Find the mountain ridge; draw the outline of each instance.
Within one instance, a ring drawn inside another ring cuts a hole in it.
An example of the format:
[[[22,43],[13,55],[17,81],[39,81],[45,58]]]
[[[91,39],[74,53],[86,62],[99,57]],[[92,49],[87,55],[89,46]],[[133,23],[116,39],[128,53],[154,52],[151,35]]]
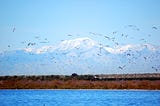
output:
[[[101,74],[102,73],[106,74],[107,73],[126,73],[149,72],[159,72],[160,70],[160,63],[159,65],[160,57],[160,50],[158,46],[150,45],[152,44],[136,45],[130,45],[132,44],[125,45],[121,45],[114,47],[106,47],[106,46],[95,41],[89,38],[85,37],[86,38],[80,38],[69,40],[62,41],[60,44],[49,46],[44,46],[40,48],[28,48],[17,50],[11,51],[7,51],[3,53],[1,53],[0,58],[0,73],[5,73],[5,71],[8,73],[18,73],[16,74],[24,73],[26,74],[31,73],[50,74],[54,73],[57,74],[62,73],[66,73],[70,74],[75,72],[78,73],[82,73],[86,74],[93,73],[91,74],[97,73]],[[25,70],[24,72],[21,70]]]

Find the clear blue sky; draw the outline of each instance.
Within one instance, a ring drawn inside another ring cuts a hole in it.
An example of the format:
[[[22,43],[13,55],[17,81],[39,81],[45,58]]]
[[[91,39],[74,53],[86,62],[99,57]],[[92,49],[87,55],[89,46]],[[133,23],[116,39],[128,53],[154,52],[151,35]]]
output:
[[[149,43],[155,44],[159,44],[160,41],[160,0],[0,0],[0,51],[8,50],[11,49],[24,48],[25,46],[19,42],[27,41],[25,42],[36,42],[34,36],[40,36],[42,42],[46,37],[50,43],[46,45],[55,44],[59,42],[64,39],[70,39],[78,37],[85,37],[87,36],[106,44],[108,43],[101,38],[97,37],[93,37],[89,35],[89,32],[93,32],[105,34],[111,36],[113,31],[123,32],[128,34],[137,39],[129,39],[124,42],[124,39],[118,38],[118,41],[122,43],[131,43],[135,44],[140,43],[139,40],[141,38],[145,38],[149,40]],[[135,25],[140,29],[139,33],[128,28],[125,28],[125,26],[130,24]],[[159,30],[153,30],[151,27],[156,26]],[[75,35],[71,37],[66,36],[69,34]],[[153,37],[147,38],[148,33]],[[14,27],[16,28],[14,32],[12,32]],[[11,44],[10,48],[6,47]],[[43,46],[40,44],[36,46]]]

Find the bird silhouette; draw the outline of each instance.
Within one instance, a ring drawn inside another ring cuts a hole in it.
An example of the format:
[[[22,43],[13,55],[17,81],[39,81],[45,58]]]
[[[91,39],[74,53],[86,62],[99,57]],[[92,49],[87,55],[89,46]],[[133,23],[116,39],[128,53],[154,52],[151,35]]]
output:
[[[16,28],[14,27],[12,31],[13,32],[15,32]]]
[[[36,40],[37,39],[41,38],[39,36],[35,36]]]
[[[157,30],[158,28],[154,26],[154,27],[151,28]]]
[[[127,56],[131,56],[131,54],[129,53],[127,53]]]
[[[49,40],[48,42],[43,41],[41,42],[38,43],[49,43]]]
[[[157,68],[152,66],[152,70],[153,68],[156,72],[157,71],[159,70]]]
[[[36,45],[36,43],[33,43],[31,42],[26,45],[31,46]]]
[[[115,31],[111,33],[115,34],[118,33],[116,32],[118,31]]]
[[[124,65],[122,66],[117,67],[122,70],[123,70],[126,65]]]
[[[103,36],[107,39],[110,40],[111,38],[107,36]]]
[[[145,62],[147,59],[148,58],[144,56]]]
[[[69,36],[73,36],[70,34],[66,35]]]
[[[119,45],[119,43],[117,42],[114,43],[117,45]]]

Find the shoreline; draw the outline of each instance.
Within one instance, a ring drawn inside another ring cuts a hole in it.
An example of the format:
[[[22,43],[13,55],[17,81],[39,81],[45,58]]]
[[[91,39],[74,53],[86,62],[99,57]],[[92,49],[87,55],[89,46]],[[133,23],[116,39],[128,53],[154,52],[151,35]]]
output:
[[[141,90],[160,90],[160,74],[139,74],[135,75],[131,74],[122,75],[116,74],[118,75],[80,75],[74,74],[70,76],[51,75],[49,76],[6,76],[0,77],[0,89],[65,89],[89,89],[93,90],[95,89],[110,90],[108,89],[114,90],[118,89],[119,90],[128,90],[132,89]]]
[[[53,91],[51,90],[56,91],[62,91],[71,90],[78,91],[76,90],[80,91],[84,91],[82,90],[87,91],[95,91],[93,90],[102,91],[160,91],[160,90],[156,89],[155,90],[153,89],[0,89],[0,91],[7,90],[18,90],[16,91],[21,90],[37,90],[41,91],[42,90],[46,90],[47,91],[48,90]]]
[[[37,80],[3,80],[5,81],[1,80],[0,83],[0,89],[54,89],[52,90],[61,89],[65,89],[63,90],[70,89],[88,89],[95,90],[93,89],[111,90],[128,90],[132,89],[141,90],[160,90],[160,80],[156,80],[152,81],[148,80],[144,80],[120,81],[97,81],[79,80],[75,80],[71,79],[73,80],[62,81],[64,80],[49,80],[51,81],[45,80],[41,80],[43,81]]]

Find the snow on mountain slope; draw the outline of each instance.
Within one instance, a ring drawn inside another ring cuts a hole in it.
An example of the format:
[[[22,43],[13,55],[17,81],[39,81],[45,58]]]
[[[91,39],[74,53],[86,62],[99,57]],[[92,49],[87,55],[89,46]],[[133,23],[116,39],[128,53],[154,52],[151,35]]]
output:
[[[62,51],[76,49],[89,49],[93,47],[93,46],[97,46],[98,43],[97,42],[92,40],[92,39],[86,37],[84,38],[79,38],[71,40],[65,40],[60,43],[60,44],[52,46],[44,46],[40,48],[34,49],[36,48],[25,48],[24,50],[28,52],[33,52],[38,54],[48,52],[52,52],[57,50]]]
[[[96,45],[97,45],[97,42],[96,42],[91,39],[86,37],[87,38],[79,38],[72,40],[66,40],[62,42],[58,45],[56,49],[63,50],[71,49],[78,48],[76,49],[80,48],[84,48],[87,49],[91,48]]]
[[[71,40],[66,40],[56,45],[46,46],[44,46],[40,48],[26,48],[22,50],[8,51],[5,52],[0,54],[0,73],[1,75],[10,74],[70,74],[74,72],[81,74],[95,74],[100,73],[98,74],[105,73],[103,74],[110,73],[131,73],[154,72],[159,72],[160,70],[160,48],[159,46],[151,45],[152,44],[134,45],[129,44],[127,45],[122,45],[114,47],[107,47],[89,38],[85,37],[86,38],[79,38]]]
[[[126,51],[131,49],[132,50],[141,51],[141,50],[146,48],[151,51],[153,51],[160,50],[160,47],[158,46],[153,45],[149,44],[137,45],[130,45],[132,44],[118,46],[114,47],[107,47],[89,38],[85,37],[86,38],[79,38],[71,40],[65,40],[60,43],[61,44],[49,46],[44,46],[40,48],[25,48],[24,50],[27,52],[31,52],[39,54],[42,53],[57,51],[57,50],[60,51],[66,51],[75,49],[79,50],[77,49],[86,50],[93,48],[103,48],[103,50],[107,50],[106,51],[114,54],[118,54],[126,52]]]

